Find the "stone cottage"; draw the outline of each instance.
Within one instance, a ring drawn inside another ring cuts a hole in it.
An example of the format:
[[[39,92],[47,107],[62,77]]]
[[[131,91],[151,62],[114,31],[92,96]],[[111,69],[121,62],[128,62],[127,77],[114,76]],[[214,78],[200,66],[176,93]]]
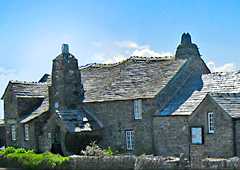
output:
[[[64,44],[61,52],[53,61],[51,75],[46,74],[37,82],[10,81],[2,97],[4,101],[4,117],[6,133],[6,145],[11,146],[16,146],[33,149],[40,152],[49,151],[60,153],[67,155],[77,153],[93,140],[103,147],[111,147],[122,152],[134,154],[177,155],[183,153],[192,160],[204,157],[230,157],[240,154],[240,73],[211,73],[202,59],[196,44],[192,43],[189,33],[184,33],[174,56],[164,57],[149,57],[133,56],[119,63],[109,64],[89,64],[80,68],[77,59],[69,52],[68,45]]]

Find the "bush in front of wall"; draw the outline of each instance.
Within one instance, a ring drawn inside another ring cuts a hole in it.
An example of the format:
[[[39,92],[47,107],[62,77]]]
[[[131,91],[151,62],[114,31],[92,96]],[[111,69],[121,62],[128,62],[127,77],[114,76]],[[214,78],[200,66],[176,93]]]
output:
[[[68,157],[64,157],[60,155],[56,154],[53,154],[49,152],[38,154],[36,153],[32,150],[28,150],[21,148],[8,147],[5,149],[0,151],[1,159],[6,159],[8,163],[9,162],[12,162],[10,161],[16,162],[24,169],[31,170],[35,170],[40,169],[38,170],[51,169],[64,169],[64,168],[69,160],[69,158]]]

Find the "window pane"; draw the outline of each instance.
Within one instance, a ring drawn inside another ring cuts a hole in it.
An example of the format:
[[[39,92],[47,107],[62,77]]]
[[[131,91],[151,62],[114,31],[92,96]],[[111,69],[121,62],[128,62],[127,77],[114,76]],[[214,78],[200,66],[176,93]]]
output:
[[[15,125],[11,125],[11,137],[12,141],[16,141],[16,126]]]
[[[140,99],[136,99],[138,100],[134,100],[134,119],[142,119],[142,100]]]
[[[29,139],[29,125],[27,124],[24,125],[24,130],[25,140],[28,141]]]
[[[192,139],[192,143],[195,144],[202,144],[202,128],[193,128],[191,129]]]
[[[129,130],[125,132],[126,138],[126,146],[127,150],[133,150],[133,131],[131,130]]]
[[[211,112],[209,113],[208,114],[208,133],[214,133],[214,128],[215,130],[214,123],[214,114],[215,113]]]

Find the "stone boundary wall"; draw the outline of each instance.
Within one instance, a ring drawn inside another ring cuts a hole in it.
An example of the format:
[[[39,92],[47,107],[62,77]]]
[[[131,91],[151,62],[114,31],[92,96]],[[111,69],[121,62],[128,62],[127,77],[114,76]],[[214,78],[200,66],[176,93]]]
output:
[[[203,168],[201,169],[217,170],[219,169],[224,170],[239,170],[240,168],[240,158],[238,157],[234,157],[232,158],[227,159],[213,158],[209,158],[203,159],[201,163],[202,163],[201,167]]]
[[[215,158],[207,158],[202,160],[200,167],[190,168],[189,163],[187,160],[176,157],[149,156],[138,156],[140,157],[132,156],[107,156],[103,157],[89,156],[70,156],[70,160],[67,163],[65,167],[60,167],[50,168],[52,167],[39,168],[42,170],[240,170],[240,157],[235,157],[227,159]],[[0,161],[0,166],[11,168],[19,168],[22,166],[15,161],[1,158]]]
[[[163,170],[170,169],[186,169],[187,165],[187,164],[181,161],[180,158],[172,157],[150,156],[142,156],[138,157],[134,156],[120,156],[102,157],[98,157],[92,156],[94,157],[84,156],[72,156],[71,155],[70,160],[71,169],[76,170],[114,170],[158,170],[165,169]]]

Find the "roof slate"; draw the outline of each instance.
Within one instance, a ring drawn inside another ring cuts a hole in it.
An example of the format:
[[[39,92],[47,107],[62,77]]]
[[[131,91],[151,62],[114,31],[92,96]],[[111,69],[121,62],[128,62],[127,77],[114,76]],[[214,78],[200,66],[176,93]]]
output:
[[[170,81],[183,65],[187,60],[177,60],[173,57],[141,57],[133,56],[123,62],[111,64],[90,64],[80,68],[82,78],[82,82],[85,90],[85,98],[84,102],[98,102],[102,101],[125,100],[139,98],[152,98],[159,93],[164,86]],[[45,97],[40,107],[33,112],[27,117],[22,120],[21,123],[25,123],[39,116],[47,111],[49,106],[48,95],[48,86],[51,85],[51,75],[45,74],[41,79],[42,81],[37,82],[9,81],[12,85],[12,90],[15,95],[21,97]]]
[[[96,130],[100,127],[97,123],[97,122],[92,119],[84,110],[85,109],[80,109],[78,110],[69,110],[61,111],[57,112],[57,114],[60,119],[63,123],[66,129],[70,132],[83,132]]]
[[[17,97],[20,96],[24,97],[25,96],[31,97],[44,96],[48,96],[48,83],[40,83],[34,82],[16,81],[10,81],[10,84],[12,84],[12,91]]]
[[[194,91],[190,97],[175,111],[170,115],[191,115],[192,113],[199,105],[209,92],[210,93],[240,93],[240,73],[236,72],[231,72],[229,73],[215,73],[204,75],[202,76],[203,86],[201,90],[199,91]]]
[[[232,117],[235,118],[239,118],[240,116],[240,93],[210,93],[210,96]]]
[[[19,122],[22,123],[26,123],[40,116],[45,113],[47,113],[47,112],[49,109],[49,102],[48,97],[45,97],[40,106],[30,114]]]
[[[132,57],[119,64],[107,65],[91,65],[87,67],[80,69],[81,71],[82,80],[85,91],[85,98],[84,102],[108,101],[117,100],[123,100],[141,98],[151,98],[158,94],[162,89],[174,76],[179,70],[186,61],[187,60],[175,60],[174,58],[146,57]]]

